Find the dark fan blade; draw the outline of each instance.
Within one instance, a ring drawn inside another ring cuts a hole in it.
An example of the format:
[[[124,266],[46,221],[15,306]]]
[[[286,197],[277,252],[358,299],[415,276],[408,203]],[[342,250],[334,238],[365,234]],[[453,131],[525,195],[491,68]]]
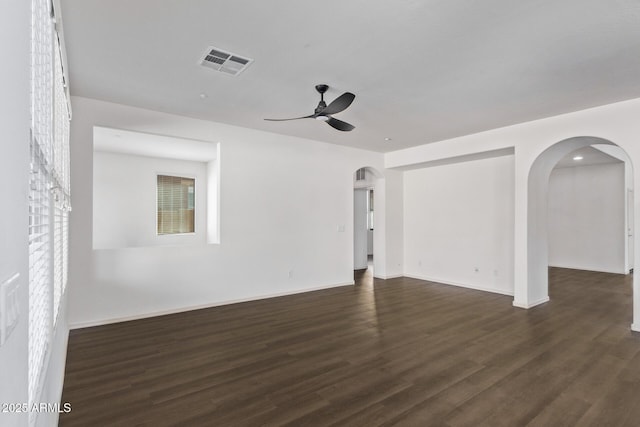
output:
[[[355,95],[349,92],[345,92],[328,105],[327,107],[322,110],[322,115],[328,115],[335,114],[344,110],[349,107],[355,98]]]
[[[332,117],[328,117],[330,118],[325,122],[334,128],[341,131],[350,131],[356,128],[352,125],[346,122],[336,119]]]
[[[282,119],[265,119],[263,120],[270,121],[285,121],[302,119],[307,118],[315,118],[316,116],[316,114],[312,114],[314,115],[309,115],[307,116],[294,118]]]

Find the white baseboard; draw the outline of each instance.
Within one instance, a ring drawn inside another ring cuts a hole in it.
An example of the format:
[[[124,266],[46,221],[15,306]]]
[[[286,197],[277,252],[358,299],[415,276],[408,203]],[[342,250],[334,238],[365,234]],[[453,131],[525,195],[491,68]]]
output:
[[[414,275],[404,274],[404,278],[405,277],[433,282],[441,284],[466,288],[481,291],[493,293],[510,296],[513,296],[513,292],[509,291],[504,291],[499,289],[489,288],[467,284],[457,283],[429,277]]]
[[[550,300],[548,296],[539,300],[528,304],[515,301],[513,301],[513,306],[516,307],[525,309],[529,309],[541,304],[548,302]]]
[[[401,274],[393,275],[381,276],[383,275],[375,275],[374,273],[374,278],[385,280],[393,279],[398,278],[405,277]]]
[[[553,268],[557,268],[577,270],[585,271],[598,272],[617,274],[629,274],[624,268],[622,270],[606,269],[600,269],[588,268],[583,266],[563,265],[559,265],[555,264],[553,265],[549,264],[549,267]]]
[[[640,324],[633,323],[631,326],[631,330],[633,331],[640,332]]]
[[[157,311],[144,313],[128,316],[97,320],[85,322],[69,323],[69,329],[71,330],[105,325],[130,321],[179,313],[202,309],[253,301],[303,293],[316,291],[345,286],[350,286],[356,283],[353,281],[348,282],[309,288],[270,294],[265,294],[247,298],[220,301],[204,304]]]

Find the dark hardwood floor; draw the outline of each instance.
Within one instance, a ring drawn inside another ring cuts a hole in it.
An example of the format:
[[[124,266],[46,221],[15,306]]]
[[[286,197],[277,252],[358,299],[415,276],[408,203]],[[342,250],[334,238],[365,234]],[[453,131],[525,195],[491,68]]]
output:
[[[72,413],[61,414],[60,425],[65,426],[377,426],[640,426],[640,335],[631,331],[631,276],[551,268],[550,273],[550,303],[528,310],[513,308],[509,297],[405,278],[373,282],[368,271],[357,275],[357,285],[73,331],[70,336],[66,374],[62,401],[72,403]]]

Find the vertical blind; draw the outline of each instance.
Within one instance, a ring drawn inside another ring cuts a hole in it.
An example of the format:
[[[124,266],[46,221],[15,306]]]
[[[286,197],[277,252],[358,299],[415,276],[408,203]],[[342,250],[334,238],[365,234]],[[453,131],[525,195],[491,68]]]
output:
[[[53,110],[52,96],[53,80],[53,31],[50,16],[50,6],[46,0],[32,0],[31,97],[31,116],[30,169],[29,232],[29,376],[29,404],[34,404],[47,348],[50,342],[52,309],[51,302],[52,297],[50,283],[51,278],[50,235],[50,200],[53,124],[52,120]],[[31,424],[34,417],[30,414]]]
[[[157,234],[162,235],[166,234],[189,233],[194,233],[195,205],[195,179],[181,177],[162,175],[157,175]]]
[[[69,133],[70,133],[68,104],[64,86],[64,80],[59,39],[54,37],[55,44],[54,59],[55,57],[54,76],[54,138],[52,180],[52,193],[53,201],[52,205],[54,216],[53,245],[54,269],[53,294],[53,318],[54,326],[58,318],[59,306],[66,286],[68,273],[68,214],[70,207],[70,172]]]
[[[68,275],[68,225],[70,205],[69,144],[69,125],[70,113],[65,89],[60,45],[53,21],[52,6],[50,0],[32,0],[31,45],[31,119],[29,195],[29,354],[28,383],[29,405],[38,402],[49,349]],[[34,424],[37,413],[29,412],[30,425]]]

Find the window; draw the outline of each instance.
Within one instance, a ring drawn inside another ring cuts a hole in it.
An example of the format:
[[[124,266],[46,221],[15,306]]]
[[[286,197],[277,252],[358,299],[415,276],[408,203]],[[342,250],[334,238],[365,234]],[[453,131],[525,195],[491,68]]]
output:
[[[68,247],[68,225],[70,205],[69,144],[69,129],[70,111],[65,84],[59,41],[53,19],[52,3],[47,0],[32,0],[31,69],[31,110],[29,204],[29,370],[28,394],[30,405],[39,401],[53,334],[58,320],[60,307],[67,283]],[[29,424],[34,425],[38,413],[29,412]]]
[[[195,179],[190,178],[162,175],[157,175],[157,235],[163,235],[170,234],[191,233],[195,233]]]

